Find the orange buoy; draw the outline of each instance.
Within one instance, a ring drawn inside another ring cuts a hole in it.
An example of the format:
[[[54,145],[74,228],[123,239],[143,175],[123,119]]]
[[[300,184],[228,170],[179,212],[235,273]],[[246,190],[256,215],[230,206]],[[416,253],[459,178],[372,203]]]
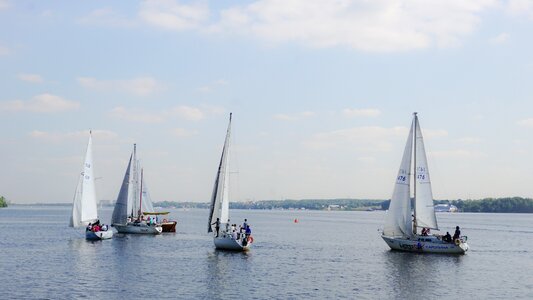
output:
[[[299,221],[296,217],[294,220],[294,223],[299,223]]]

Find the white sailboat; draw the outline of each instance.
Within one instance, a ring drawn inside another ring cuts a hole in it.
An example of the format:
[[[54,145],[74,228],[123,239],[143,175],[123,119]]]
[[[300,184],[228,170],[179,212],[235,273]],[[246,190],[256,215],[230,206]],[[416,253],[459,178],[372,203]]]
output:
[[[90,132],[88,144],[86,152],[83,170],[80,175],[73,202],[73,207],[69,227],[86,227],[88,224],[93,223],[98,221],[97,204],[96,199],[95,184],[93,171],[92,150],[92,132]],[[92,240],[109,239],[113,237],[113,230],[100,230],[95,232],[86,228],[86,238]]]
[[[153,205],[143,178],[143,171],[137,158],[136,149],[136,144],[134,144],[133,152],[130,158],[119,194],[115,206],[112,217],[112,226],[116,228],[119,233],[154,234],[160,234],[163,228],[158,224],[144,220],[143,212],[153,212]]]
[[[215,247],[218,249],[238,251],[245,251],[249,249],[253,241],[252,236],[247,236],[243,233],[239,232],[236,237],[230,232],[229,215],[229,159],[230,141],[232,114],[230,113],[229,123],[223,149],[216,177],[213,190],[208,221],[208,233],[213,233]],[[219,229],[217,233],[217,222]]]
[[[444,241],[442,236],[418,233],[418,228],[438,230],[438,226],[434,209],[433,199],[426,155],[421,131],[416,112],[414,116],[395,185],[384,227],[382,237],[391,249],[403,251],[438,253],[463,254],[469,249],[465,236],[449,242]],[[414,193],[414,209],[412,212],[410,195],[411,179],[411,163],[413,159],[415,174],[413,189]]]

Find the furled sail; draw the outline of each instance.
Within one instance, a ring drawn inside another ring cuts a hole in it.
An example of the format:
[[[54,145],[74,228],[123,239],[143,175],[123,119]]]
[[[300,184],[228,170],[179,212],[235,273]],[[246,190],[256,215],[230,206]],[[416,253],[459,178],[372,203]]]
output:
[[[92,136],[90,132],[85,158],[83,171],[80,175],[80,178],[76,190],[74,198],[72,214],[70,222],[70,226],[73,227],[85,226],[89,223],[98,219],[94,176],[93,172],[92,153]]]
[[[422,134],[418,120],[418,118],[415,114],[416,140],[415,139],[416,154],[416,168],[415,173],[416,195],[415,201],[416,221],[417,227],[423,227],[438,230],[437,222],[435,213],[430,179],[425,149]]]
[[[223,149],[217,173],[211,199],[210,211],[208,228],[208,232],[212,232],[213,224],[218,217],[220,219],[220,223],[227,223],[229,216],[229,152],[231,128],[232,115],[230,112],[230,117]]]
[[[133,154],[129,160],[128,166],[124,176],[123,181],[114,209],[112,216],[111,224],[126,224],[130,206],[128,205],[129,199],[129,194],[131,194],[130,174],[132,162]]]
[[[392,197],[386,217],[383,234],[387,236],[412,236],[412,221],[411,212],[410,189],[410,173],[412,156],[413,140],[413,132],[414,120],[413,120],[404,151],[402,160],[396,180]]]

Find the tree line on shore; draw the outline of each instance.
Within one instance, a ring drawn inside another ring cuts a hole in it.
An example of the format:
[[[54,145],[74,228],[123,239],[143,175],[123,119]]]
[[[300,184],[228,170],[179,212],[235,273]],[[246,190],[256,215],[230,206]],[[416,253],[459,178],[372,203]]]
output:
[[[387,210],[389,206],[390,200],[350,199],[314,199],[294,200],[289,199],[285,200],[270,200],[239,202],[234,202],[230,203],[230,208],[235,209],[295,209],[318,210],[342,210],[346,211],[361,210]],[[479,200],[437,200],[433,202],[436,204],[450,204],[456,206],[459,212],[510,213],[533,213],[533,199],[517,197],[507,197],[505,198],[487,198]],[[155,206],[164,207],[189,208],[209,208],[209,203],[164,201],[155,203]]]
[[[390,200],[352,199],[310,199],[296,200],[288,199],[286,200],[270,200],[239,202],[234,202],[230,203],[230,208],[235,209],[283,209],[328,210],[353,211],[358,210],[387,210],[389,206]],[[435,200],[434,204],[448,204],[456,206],[459,212],[505,213],[533,213],[533,199],[529,198],[515,197],[506,197],[504,198],[487,198],[479,200]],[[154,206],[165,208],[193,208],[208,209],[210,204],[206,202],[185,202],[164,201],[154,203]],[[6,199],[2,196],[0,199],[0,207],[7,207],[8,203]],[[34,205],[51,205],[62,206],[66,203],[47,204],[43,203],[31,204]]]
[[[0,196],[0,208],[5,207],[7,207],[8,206],[7,201],[4,196]]]

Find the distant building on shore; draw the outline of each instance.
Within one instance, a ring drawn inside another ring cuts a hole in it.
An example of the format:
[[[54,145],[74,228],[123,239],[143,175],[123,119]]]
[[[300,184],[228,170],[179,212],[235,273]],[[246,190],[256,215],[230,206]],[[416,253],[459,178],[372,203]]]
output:
[[[457,212],[457,207],[451,204],[439,204],[435,205],[435,212]]]

